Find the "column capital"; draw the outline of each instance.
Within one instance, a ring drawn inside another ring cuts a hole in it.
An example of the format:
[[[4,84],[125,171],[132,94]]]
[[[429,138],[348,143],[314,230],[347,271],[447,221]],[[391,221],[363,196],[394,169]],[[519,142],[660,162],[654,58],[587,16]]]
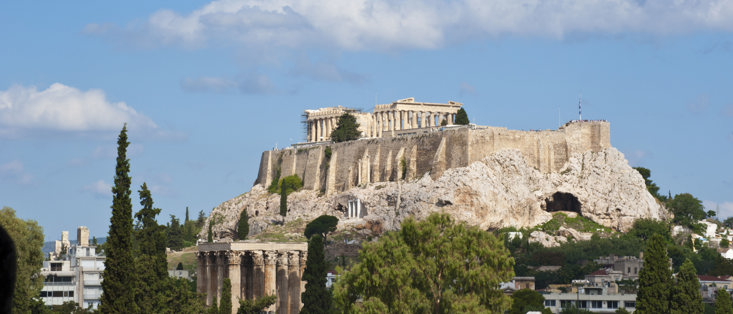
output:
[[[256,266],[262,267],[264,264],[263,256],[264,258],[264,256],[262,251],[251,251],[252,261],[253,261],[253,265]]]
[[[288,258],[288,264],[292,266],[293,265],[299,265],[300,253],[299,251],[289,251],[287,252]]]
[[[244,253],[240,251],[226,251],[225,254],[229,265],[241,264],[241,257]]]
[[[266,265],[273,265],[276,263],[277,255],[277,251],[265,251],[264,257],[264,261]]]
[[[277,265],[278,267],[287,268],[288,264],[288,253],[286,252],[278,252]]]

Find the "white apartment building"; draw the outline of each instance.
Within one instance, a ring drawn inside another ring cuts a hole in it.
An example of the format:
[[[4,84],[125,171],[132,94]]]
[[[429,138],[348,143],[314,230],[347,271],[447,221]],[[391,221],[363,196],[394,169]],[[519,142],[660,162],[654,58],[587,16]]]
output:
[[[63,231],[61,244],[56,246],[54,252],[49,253],[49,260],[44,261],[41,273],[44,277],[44,286],[41,292],[41,298],[47,306],[60,305],[67,301],[75,301],[80,307],[96,309],[99,305],[102,289],[101,283],[105,257],[97,255],[96,246],[89,245],[89,231],[85,226],[77,227],[77,243],[72,245],[68,244],[68,232]]]

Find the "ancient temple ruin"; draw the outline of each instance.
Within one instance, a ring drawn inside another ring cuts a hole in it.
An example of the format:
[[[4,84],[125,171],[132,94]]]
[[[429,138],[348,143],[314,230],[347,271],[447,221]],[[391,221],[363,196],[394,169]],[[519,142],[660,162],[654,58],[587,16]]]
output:
[[[375,106],[373,113],[366,113],[340,106],[335,107],[321,108],[314,110],[305,110],[307,129],[307,142],[319,142],[330,141],[330,134],[337,126],[339,117],[345,113],[350,113],[356,117],[362,136],[368,138],[391,136],[411,130],[423,129],[440,126],[444,120],[446,125],[454,125],[456,112],[461,108],[462,103],[451,101],[444,103],[415,102],[414,98],[407,98],[388,104],[380,104]]]
[[[305,289],[305,282],[301,279],[306,266],[307,254],[307,243],[237,242],[225,242],[221,243],[202,243],[198,245],[197,260],[197,292],[206,294],[206,304],[211,305],[216,297],[217,305],[221,303],[223,280],[228,277],[231,281],[232,313],[236,313],[240,299],[252,300],[268,295],[277,295],[277,302],[268,309],[269,312],[286,313],[298,313],[302,307],[301,294]]]

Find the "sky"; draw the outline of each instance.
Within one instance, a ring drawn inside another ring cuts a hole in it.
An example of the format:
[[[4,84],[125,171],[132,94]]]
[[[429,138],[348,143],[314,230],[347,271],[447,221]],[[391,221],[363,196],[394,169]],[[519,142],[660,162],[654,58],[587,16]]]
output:
[[[133,212],[140,209],[137,191],[144,181],[150,187],[156,206],[163,210],[158,222],[167,223],[172,215],[182,219],[188,206],[192,218],[252,188],[262,151],[306,140],[301,118],[303,110],[340,105],[371,111],[372,106],[410,97],[427,102],[462,101],[472,123],[524,130],[556,129],[560,123],[578,118],[578,101],[582,99],[582,119],[605,119],[611,123],[611,143],[625,155],[630,165],[648,167],[662,194],[691,193],[722,218],[733,214],[733,1],[640,0],[457,0],[453,1],[317,0],[149,1],[134,4],[92,1],[52,2],[0,1],[0,206],[13,207],[20,218],[36,220],[43,227],[46,240],[58,239],[63,229],[75,234],[76,226],[89,226],[91,236],[102,237],[108,232],[118,133],[127,122],[133,194]]]

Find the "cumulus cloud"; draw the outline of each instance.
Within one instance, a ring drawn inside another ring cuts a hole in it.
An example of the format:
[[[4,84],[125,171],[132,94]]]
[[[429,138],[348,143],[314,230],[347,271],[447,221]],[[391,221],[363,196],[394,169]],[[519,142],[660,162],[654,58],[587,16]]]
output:
[[[108,24],[90,24],[85,27],[86,33],[136,36],[150,43],[173,44],[194,47],[203,45],[210,41],[237,41],[250,47],[262,44],[290,47],[299,47],[305,45],[329,45],[348,50],[384,50],[412,48],[432,49],[452,42],[474,38],[485,38],[506,35],[527,35],[560,38],[573,33],[587,34],[591,33],[610,34],[628,33],[671,34],[702,30],[733,31],[733,2],[726,0],[678,1],[656,0],[617,0],[613,1],[593,0],[543,1],[529,0],[473,0],[451,1],[442,0],[424,1],[355,0],[351,1],[317,0],[307,1],[285,0],[217,0],[191,12],[182,14],[168,10],[161,10],[148,17],[146,21],[123,27],[113,27]]]
[[[27,87],[19,85],[15,85],[4,91],[0,91],[0,133],[8,133],[29,130],[46,130],[75,132],[119,130],[124,123],[128,123],[128,129],[153,129],[158,128],[151,119],[137,112],[131,107],[122,102],[111,102],[107,100],[104,91],[97,89],[84,91],[59,83],[55,83],[44,90],[39,90],[34,86]]]
[[[32,183],[32,176],[28,173],[26,171],[22,162],[15,160],[0,165],[0,178],[20,184],[24,185]]]
[[[108,197],[112,195],[111,188],[112,190],[112,186],[100,179],[95,182],[84,186],[82,190],[89,192],[98,197]]]

